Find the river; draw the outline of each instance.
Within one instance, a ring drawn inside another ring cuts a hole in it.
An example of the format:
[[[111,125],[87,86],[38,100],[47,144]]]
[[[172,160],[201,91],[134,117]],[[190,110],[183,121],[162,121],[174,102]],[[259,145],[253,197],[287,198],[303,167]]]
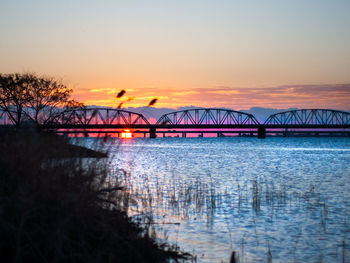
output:
[[[141,212],[153,216],[155,230],[160,240],[165,240],[197,256],[197,262],[229,262],[231,253],[235,251],[241,262],[330,262],[343,262],[343,258],[349,261],[350,249],[350,138],[268,138],[264,139],[236,137],[238,138],[134,138],[130,140],[110,139],[108,145],[111,163],[111,172],[116,173],[123,171],[124,182],[135,195],[137,200],[132,206],[134,215]],[[83,139],[87,145],[91,138]]]

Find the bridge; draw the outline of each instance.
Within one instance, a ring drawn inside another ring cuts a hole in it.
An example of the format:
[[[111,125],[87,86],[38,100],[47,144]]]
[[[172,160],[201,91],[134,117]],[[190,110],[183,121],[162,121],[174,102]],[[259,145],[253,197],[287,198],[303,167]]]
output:
[[[343,133],[349,137],[350,117],[350,113],[348,112],[326,109],[301,109],[299,110],[294,110],[282,112],[270,115],[264,123],[263,126],[271,132],[279,132],[283,129],[282,133],[285,137],[289,134],[299,135],[297,134],[306,135],[332,134],[334,135]]]
[[[64,111],[54,119],[52,125],[59,127],[65,127],[76,128],[83,127],[88,128],[92,126],[97,126],[101,128],[115,127],[119,126],[124,127],[128,127],[134,125],[150,125],[147,119],[141,114],[123,110],[119,109],[109,108],[82,108],[69,110]]]
[[[113,133],[121,133],[123,129],[131,129],[135,134],[140,133],[147,137],[155,138],[158,134],[162,134],[164,138],[166,134],[180,134],[184,138],[188,134],[197,134],[201,137],[206,133],[216,134],[218,137],[225,136],[257,136],[262,139],[267,135],[288,136],[292,135],[307,136],[318,136],[322,135],[339,136],[350,136],[350,113],[348,112],[325,109],[309,109],[293,110],[274,114],[269,116],[264,123],[259,122],[253,115],[248,113],[226,109],[218,108],[200,108],[170,112],[161,116],[155,124],[151,124],[142,114],[120,109],[98,107],[100,108],[83,108],[67,110],[63,111],[52,119],[48,124],[38,126],[42,129],[53,131],[60,134],[69,133],[87,134],[94,133],[104,133],[108,134]],[[15,125],[8,116],[6,112],[0,110],[0,126],[10,128]]]

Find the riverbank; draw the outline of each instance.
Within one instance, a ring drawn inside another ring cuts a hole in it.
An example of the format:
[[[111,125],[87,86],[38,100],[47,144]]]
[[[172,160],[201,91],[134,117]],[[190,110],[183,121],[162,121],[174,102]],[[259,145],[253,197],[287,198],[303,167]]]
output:
[[[90,158],[88,164],[83,165],[81,157],[105,157],[107,153],[101,153],[78,146],[68,144],[64,138],[48,135],[17,133],[1,134],[0,147],[0,236],[0,253],[4,262],[154,262],[166,262],[173,260],[186,259],[189,255],[181,252],[167,244],[159,244],[155,238],[150,236],[147,226],[138,223],[131,219],[126,213],[131,197],[124,191],[122,185],[108,183],[109,172],[106,163],[106,158]]]

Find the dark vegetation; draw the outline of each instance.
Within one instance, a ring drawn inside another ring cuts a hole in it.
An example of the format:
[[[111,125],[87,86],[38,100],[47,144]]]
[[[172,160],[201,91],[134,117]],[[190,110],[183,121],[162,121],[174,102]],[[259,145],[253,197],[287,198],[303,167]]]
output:
[[[0,246],[1,262],[157,262],[175,261],[186,258],[186,254],[180,252],[166,244],[158,244],[154,238],[150,236],[147,227],[132,220],[127,214],[127,208],[130,197],[120,184],[109,181],[110,176],[107,164],[107,158],[98,159],[74,157],[78,151],[80,156],[83,148],[69,147],[64,139],[56,136],[18,131],[14,133],[0,133]],[[71,158],[57,158],[67,156]]]
[[[0,110],[4,111],[15,126],[13,130],[0,130],[0,262],[142,262],[163,262],[185,260],[189,255],[165,243],[160,244],[150,229],[150,219],[137,221],[127,216],[128,206],[132,198],[109,170],[108,161],[107,154],[71,144],[68,139],[51,134],[40,132],[40,126],[52,123],[65,109],[82,108],[83,104],[70,99],[72,91],[61,82],[52,78],[30,73],[0,74]],[[121,98],[126,92],[122,91],[116,98]],[[152,105],[157,102],[154,98]]]

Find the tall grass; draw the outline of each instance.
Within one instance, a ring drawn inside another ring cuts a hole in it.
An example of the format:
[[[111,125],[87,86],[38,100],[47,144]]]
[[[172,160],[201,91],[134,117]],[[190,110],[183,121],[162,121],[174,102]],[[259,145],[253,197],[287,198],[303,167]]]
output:
[[[32,133],[0,133],[0,253],[2,262],[152,262],[162,262],[175,261],[186,258],[188,254],[182,253],[166,244],[159,244],[144,226],[128,217],[127,212],[130,197],[120,184],[110,180],[110,171],[107,164],[107,159],[99,159],[93,158],[83,159],[78,156],[92,156],[91,151],[83,153],[83,148],[67,147],[67,140],[55,136]]]
[[[173,176],[156,176],[152,179],[145,174],[135,178],[138,184],[131,182],[125,184],[131,193],[139,196],[136,200],[144,200],[133,207],[137,208],[139,213],[149,211],[153,218],[155,223],[170,230],[174,236],[170,236],[171,241],[177,244],[176,227],[165,227],[169,225],[179,224],[180,234],[186,221],[206,222],[210,228],[216,219],[226,221],[231,248],[235,252],[229,262],[249,262],[249,253],[255,249],[260,251],[265,250],[266,262],[274,262],[279,255],[273,239],[264,234],[261,223],[265,222],[265,229],[277,224],[282,220],[283,215],[290,214],[292,210],[309,213],[320,213],[319,221],[325,234],[327,230],[328,218],[328,207],[327,200],[323,199],[318,188],[311,181],[309,186],[301,190],[292,187],[286,182],[272,181],[262,177],[244,181],[237,181],[233,188],[217,187],[214,181],[210,180],[205,181],[200,178],[189,178],[185,180],[181,177]],[[240,216],[252,222],[253,231],[242,232],[241,243],[235,224]],[[302,251],[298,244],[300,237],[296,237],[295,244],[289,242],[287,249],[293,254],[296,262]],[[222,215],[229,209],[232,213],[223,220],[218,214]],[[346,251],[345,246],[340,246],[339,256]],[[132,175],[126,175],[129,181]],[[320,250],[320,258],[324,252]],[[234,232],[230,232],[231,228]]]

